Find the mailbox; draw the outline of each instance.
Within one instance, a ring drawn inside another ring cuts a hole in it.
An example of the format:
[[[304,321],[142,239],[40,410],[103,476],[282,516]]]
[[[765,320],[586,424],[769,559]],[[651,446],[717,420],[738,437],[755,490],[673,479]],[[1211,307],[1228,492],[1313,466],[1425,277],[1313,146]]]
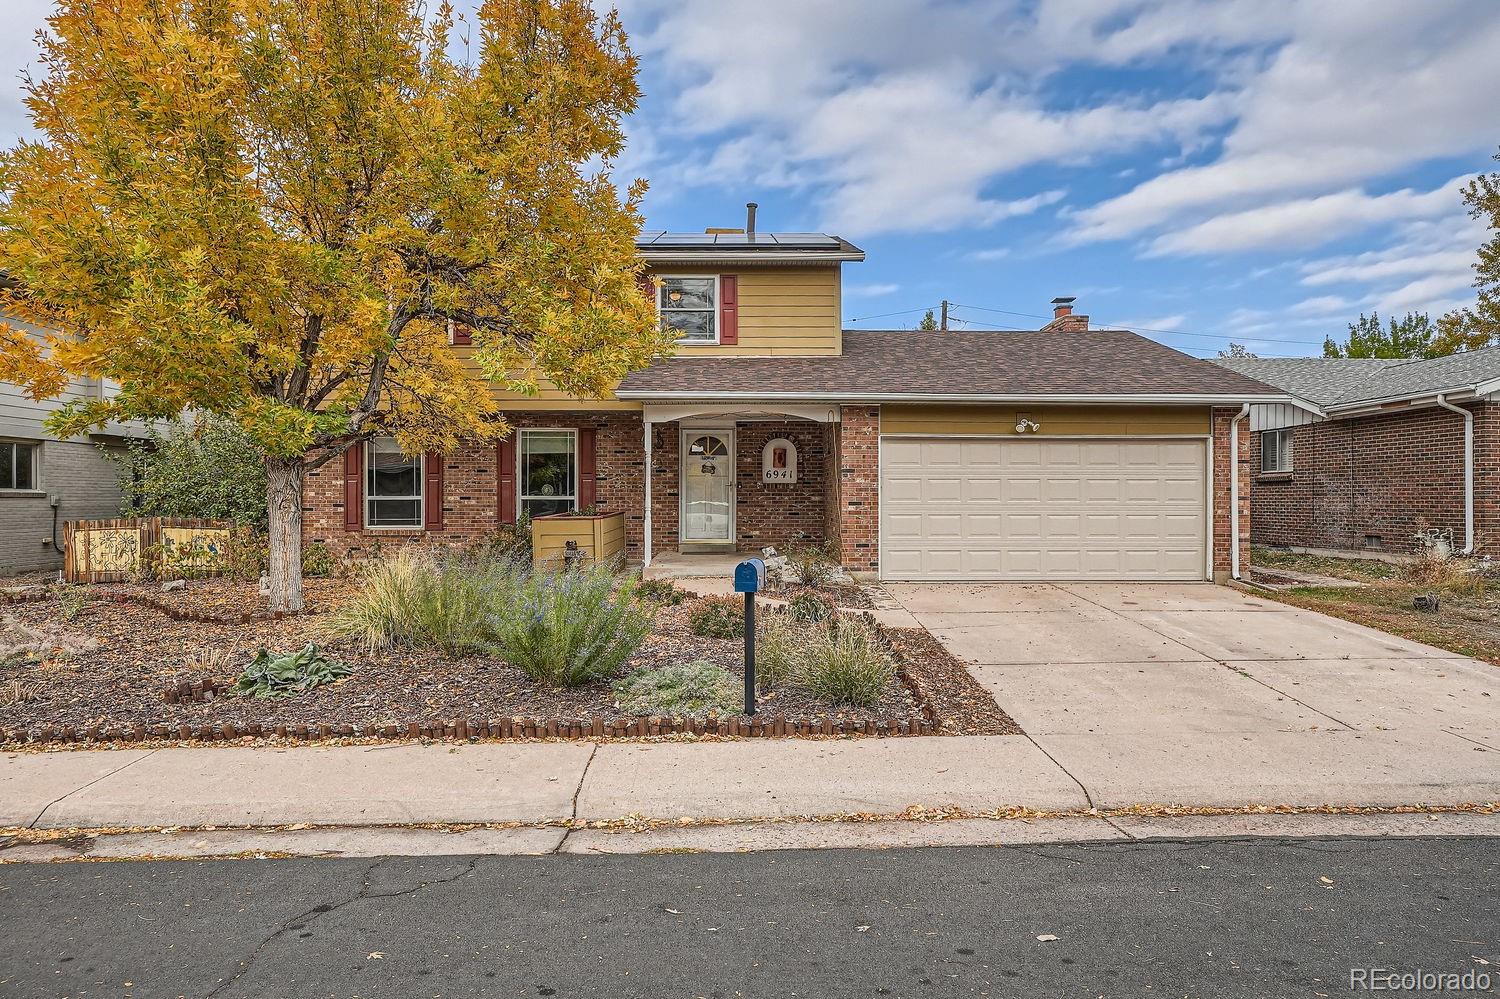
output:
[[[740,593],[757,593],[763,589],[765,581],[765,564],[761,558],[750,558],[737,564],[734,575],[734,591]]]

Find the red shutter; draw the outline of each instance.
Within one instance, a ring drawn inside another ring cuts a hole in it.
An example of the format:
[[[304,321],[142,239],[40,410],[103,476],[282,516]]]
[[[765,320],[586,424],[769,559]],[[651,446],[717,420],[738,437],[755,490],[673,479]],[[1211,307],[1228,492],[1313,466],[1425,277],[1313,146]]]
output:
[[[457,346],[467,346],[472,344],[472,330],[466,327],[453,324],[449,326],[450,332],[450,344]]]
[[[719,342],[724,345],[738,345],[738,310],[737,275],[720,275],[720,319]]]
[[[580,429],[577,436],[578,446],[578,455],[577,459],[579,478],[577,500],[578,510],[588,510],[594,507],[597,501],[597,463],[596,448],[597,434],[594,429]]]
[[[344,454],[344,530],[349,531],[359,531],[363,529],[363,479],[364,473],[363,460],[365,445],[362,441],[349,447]]]
[[[424,526],[427,531],[440,531],[444,529],[443,505],[444,483],[444,454],[437,452],[428,452],[424,457],[423,463],[424,485]]]
[[[499,441],[497,445],[497,521],[502,524],[515,524],[517,519],[516,459],[515,430],[510,436]]]
[[[637,283],[644,297],[655,306],[657,300],[657,287],[655,281],[651,275],[647,272],[643,272],[637,276]]]

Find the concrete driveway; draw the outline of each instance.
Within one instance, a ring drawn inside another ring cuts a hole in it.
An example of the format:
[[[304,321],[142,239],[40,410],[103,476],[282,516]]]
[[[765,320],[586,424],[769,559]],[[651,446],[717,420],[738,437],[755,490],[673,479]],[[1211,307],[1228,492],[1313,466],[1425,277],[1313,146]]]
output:
[[[886,589],[982,681],[1037,745],[1085,787],[1134,785],[1134,800],[1162,800],[1181,780],[1220,773],[1228,783],[1282,786],[1288,773],[1300,775],[1309,788],[1347,788],[1352,800],[1375,803],[1382,780],[1398,776],[1406,794],[1421,793],[1423,767],[1433,782],[1491,768],[1500,752],[1500,668],[1334,618],[1208,584],[886,584]]]

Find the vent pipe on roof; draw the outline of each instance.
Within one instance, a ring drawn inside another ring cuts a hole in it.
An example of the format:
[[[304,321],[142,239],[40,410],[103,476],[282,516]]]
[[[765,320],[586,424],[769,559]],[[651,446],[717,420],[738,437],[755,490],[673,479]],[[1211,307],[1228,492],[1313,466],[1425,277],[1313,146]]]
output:
[[[757,203],[750,202],[746,204],[747,210],[746,233],[750,236],[754,236],[756,232],[756,215],[758,207]]]

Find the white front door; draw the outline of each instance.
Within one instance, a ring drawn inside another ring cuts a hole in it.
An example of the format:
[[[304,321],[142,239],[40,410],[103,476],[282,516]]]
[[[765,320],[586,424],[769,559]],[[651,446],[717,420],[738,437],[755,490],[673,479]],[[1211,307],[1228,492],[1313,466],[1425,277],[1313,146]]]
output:
[[[681,539],[684,544],[729,545],[734,544],[734,435],[732,430],[684,428],[681,439],[682,471]]]

